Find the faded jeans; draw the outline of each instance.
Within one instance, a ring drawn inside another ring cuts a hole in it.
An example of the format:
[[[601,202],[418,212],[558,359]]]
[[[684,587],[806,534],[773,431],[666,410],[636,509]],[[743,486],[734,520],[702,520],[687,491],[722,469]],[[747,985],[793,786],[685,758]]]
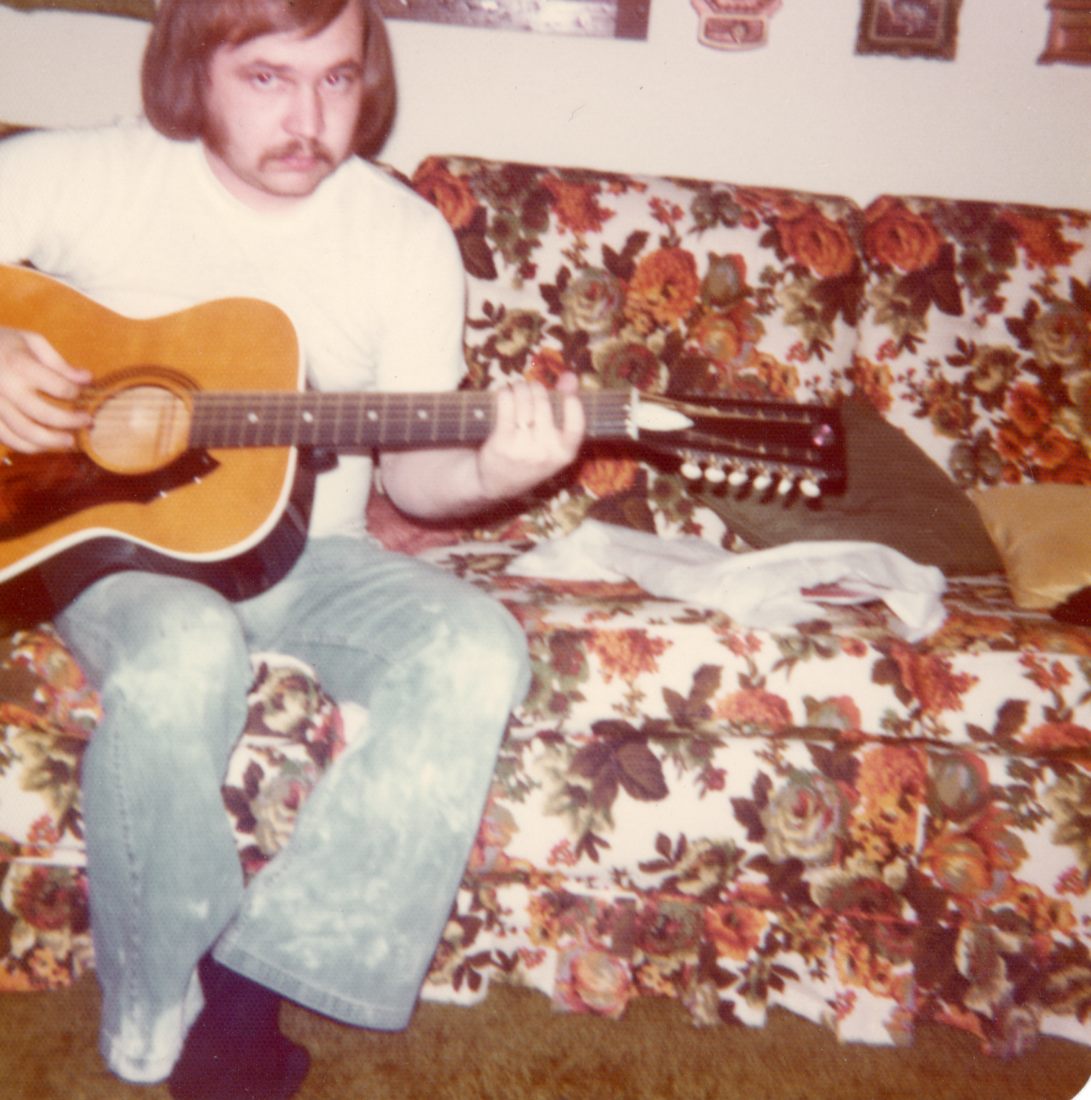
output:
[[[130,1081],[152,1082],[168,1075],[202,999],[194,965],[211,946],[218,961],[288,998],[347,1023],[382,1029],[405,1027],[447,917],[474,839],[508,715],[527,690],[529,678],[524,633],[499,604],[439,569],[346,537],[314,540],[287,578],[256,598],[232,604],[204,585],[148,573],[115,573],[89,587],[56,619],[60,631],[101,693],[105,715],[85,755],[82,785],[96,970],[102,990],[101,1047],[113,1071]],[[312,665],[330,696],[368,707],[367,732],[332,765],[303,807],[287,847],[246,888],[220,791],[229,758],[245,722],[251,651],[288,653]]]

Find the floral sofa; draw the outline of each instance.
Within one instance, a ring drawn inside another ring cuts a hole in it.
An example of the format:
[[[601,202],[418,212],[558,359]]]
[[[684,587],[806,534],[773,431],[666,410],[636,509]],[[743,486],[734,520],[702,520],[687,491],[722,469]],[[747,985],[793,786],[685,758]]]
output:
[[[1091,214],[986,203],[884,195],[864,208],[844,197],[441,157],[427,159],[407,182],[444,212],[461,244],[470,286],[465,350],[472,388],[575,369],[587,387],[826,403],[843,409],[849,478],[844,496],[786,503],[685,481],[675,464],[620,445],[590,447],[568,476],[476,528],[428,529],[405,522],[377,489],[369,508],[377,538],[457,572],[505,603],[527,629],[534,685],[511,721],[478,839],[422,996],[471,1003],[495,980],[539,988],[565,1009],[616,1016],[637,996],[679,997],[697,1023],[762,1023],[770,1006],[785,1006],[855,1042],[908,1044],[920,1020],[969,1029],[991,1053],[1018,1054],[1044,1033],[1091,1044],[1091,624],[1079,594],[1091,583]],[[0,988],[60,987],[92,964],[79,804],[80,753],[95,729],[99,702],[46,622],[18,629],[3,642],[0,763]],[[517,558],[533,545],[565,538],[589,518],[749,554],[794,541],[878,540],[945,574],[943,626],[910,644],[885,602],[825,603],[809,622],[759,630],[701,602],[653,597],[630,581],[523,577]],[[257,657],[250,720],[223,790],[246,875],[257,874],[284,842],[307,791],[367,716],[338,708],[307,670],[273,654]]]

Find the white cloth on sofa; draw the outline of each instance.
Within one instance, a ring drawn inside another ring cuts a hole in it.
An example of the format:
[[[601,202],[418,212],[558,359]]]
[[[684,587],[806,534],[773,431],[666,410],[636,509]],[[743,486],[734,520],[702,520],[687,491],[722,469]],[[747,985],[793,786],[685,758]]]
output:
[[[908,641],[917,641],[940,628],[946,613],[940,598],[947,584],[939,568],[918,564],[897,551],[877,543],[854,541],[804,541],[738,555],[694,536],[668,538],[587,519],[567,537],[545,541],[508,564],[509,574],[564,580],[633,580],[652,595],[695,602],[724,611],[741,625],[771,629],[804,621],[821,615],[821,603],[852,603],[883,602],[899,620],[896,627]]]

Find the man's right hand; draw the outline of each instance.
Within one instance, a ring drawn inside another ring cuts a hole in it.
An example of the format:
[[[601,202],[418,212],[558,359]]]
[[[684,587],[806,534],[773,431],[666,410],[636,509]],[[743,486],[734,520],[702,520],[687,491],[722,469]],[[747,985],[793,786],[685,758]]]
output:
[[[72,402],[92,379],[91,372],[70,366],[43,336],[36,333],[0,327],[0,442],[13,450],[25,453],[72,449],[75,445],[74,433],[88,424],[89,419],[86,413],[55,402]]]

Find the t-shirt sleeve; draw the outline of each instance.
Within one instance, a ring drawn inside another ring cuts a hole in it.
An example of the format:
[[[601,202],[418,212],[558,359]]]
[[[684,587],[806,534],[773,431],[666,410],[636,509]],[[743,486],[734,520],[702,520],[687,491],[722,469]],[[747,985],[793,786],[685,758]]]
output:
[[[441,392],[457,388],[466,372],[463,344],[466,302],[465,276],[460,251],[449,227],[436,210],[414,196],[413,224],[406,237],[398,269],[390,283],[381,353],[378,362],[378,389],[387,392]]]

